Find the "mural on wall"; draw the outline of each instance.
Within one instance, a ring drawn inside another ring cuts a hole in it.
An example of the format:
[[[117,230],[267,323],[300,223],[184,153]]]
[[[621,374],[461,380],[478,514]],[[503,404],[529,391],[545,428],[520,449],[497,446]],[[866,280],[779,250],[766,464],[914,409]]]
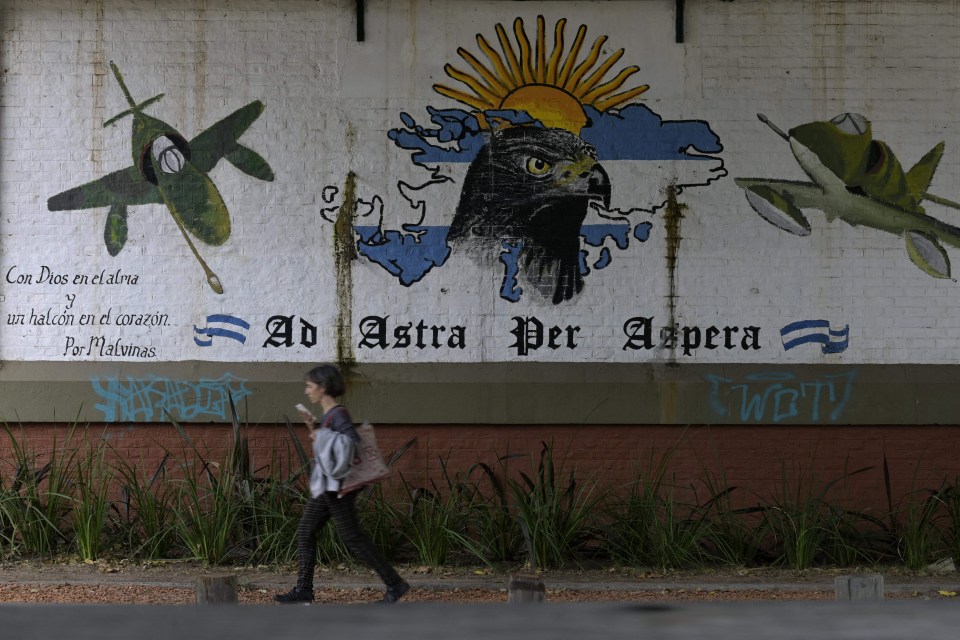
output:
[[[925,200],[960,210],[960,205],[927,192],[943,152],[944,142],[937,144],[906,173],[887,143],[873,139],[870,121],[860,114],[844,113],[826,122],[814,122],[797,126],[785,133],[761,113],[757,117],[788,143],[800,166],[813,182],[738,177],[734,182],[743,189],[750,204],[761,217],[778,228],[798,236],[811,234],[811,226],[801,209],[819,209],[831,221],[838,218],[853,226],[864,226],[902,236],[911,262],[934,278],[951,278],[950,260],[941,242],[960,249],[960,229],[927,215],[921,203]]]
[[[809,319],[792,322],[784,326],[780,331],[784,352],[808,344],[819,344],[822,353],[827,354],[843,353],[849,347],[849,323],[840,328],[834,328],[829,321],[821,319]]]
[[[128,206],[160,203],[166,206],[193,254],[203,269],[210,287],[218,294],[223,293],[222,282],[202,258],[190,238],[190,233],[208,245],[220,246],[230,237],[230,217],[226,204],[208,174],[221,159],[225,159],[245,174],[264,181],[272,181],[275,175],[266,160],[253,150],[236,141],[264,111],[261,101],[253,101],[229,115],[188,141],[170,125],[144,113],[143,109],[159,101],[163,93],[138,104],[133,99],[117,66],[111,61],[110,67],[130,108],[103,123],[105,128],[127,116],[133,117],[131,143],[133,166],[108,174],[97,180],[57,194],[48,200],[48,210],[56,211],[109,207],[104,233],[104,241],[110,256],[116,256],[126,244],[128,233]]]
[[[210,347],[213,343],[215,338],[220,338],[232,340],[242,344],[246,342],[247,332],[251,327],[249,323],[243,319],[229,314],[213,314],[206,316],[205,327],[194,326],[194,343],[201,347]]]
[[[481,33],[475,37],[486,62],[461,47],[457,52],[471,68],[467,72],[446,64],[446,74],[466,88],[460,89],[437,84],[433,88],[440,95],[466,105],[471,109],[427,107],[430,125],[421,125],[408,113],[401,114],[402,125],[387,134],[399,148],[410,152],[410,161],[424,177],[421,182],[398,180],[397,188],[411,210],[408,222],[391,229],[383,221],[381,197],[357,199],[357,211],[376,222],[355,225],[359,253],[388,271],[404,286],[411,286],[436,267],[442,266],[456,249],[504,273],[499,297],[515,303],[529,289],[555,304],[577,297],[591,271],[607,267],[614,252],[647,240],[653,223],[635,218],[664,207],[669,196],[689,187],[704,186],[726,175],[719,138],[704,121],[666,121],[636,100],[650,88],[644,84],[630,86],[627,81],[641,70],[631,65],[611,74],[626,50],[602,53],[608,37],[600,36],[583,56],[587,27],[580,25],[568,50],[565,43],[565,18],[555,24],[552,48],[548,47],[545,19],[540,15],[532,43],[520,18],[513,23],[513,41],[500,23],[495,26],[499,50]],[[325,192],[324,203],[335,202],[336,189]],[[333,221],[337,206],[324,208],[324,216]]]

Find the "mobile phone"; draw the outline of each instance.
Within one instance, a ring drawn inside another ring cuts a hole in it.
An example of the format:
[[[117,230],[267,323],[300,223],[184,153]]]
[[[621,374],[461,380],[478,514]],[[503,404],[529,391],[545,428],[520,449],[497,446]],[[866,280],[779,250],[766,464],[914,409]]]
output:
[[[294,405],[296,409],[302,416],[307,417],[315,421],[317,419],[314,415],[306,406],[301,403],[301,404]]]

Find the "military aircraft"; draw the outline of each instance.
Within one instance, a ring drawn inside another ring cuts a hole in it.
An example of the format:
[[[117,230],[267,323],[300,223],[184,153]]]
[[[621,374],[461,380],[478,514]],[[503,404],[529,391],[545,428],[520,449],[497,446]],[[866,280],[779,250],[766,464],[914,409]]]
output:
[[[805,236],[811,234],[811,226],[801,209],[819,209],[831,221],[838,218],[853,226],[861,225],[902,236],[909,256],[913,263],[927,274],[937,278],[951,278],[950,260],[941,243],[960,248],[960,229],[927,215],[921,203],[925,200],[960,210],[960,204],[926,192],[944,150],[943,142],[936,145],[906,173],[888,145],[872,137],[870,122],[861,114],[845,113],[825,122],[814,122],[798,126],[785,133],[761,113],[757,117],[787,142],[801,167],[813,182],[746,178],[735,178],[736,184],[744,189],[748,201],[754,210],[769,223],[794,235]]]
[[[163,204],[167,207],[192,252],[205,272],[209,286],[220,295],[224,291],[219,278],[203,260],[190,238],[188,231],[206,244],[220,246],[230,237],[229,211],[208,174],[223,157],[244,173],[264,181],[273,181],[274,174],[266,159],[236,141],[262,113],[265,105],[259,101],[253,101],[224,118],[189,141],[167,123],[145,114],[142,109],[162,99],[163,93],[138,104],[133,99],[116,64],[111,61],[110,67],[130,108],[103,123],[106,127],[129,115],[133,117],[131,146],[133,166],[108,174],[98,180],[67,190],[48,199],[49,211],[74,210],[109,206],[103,240],[111,256],[116,256],[126,244],[128,232],[127,209],[130,205]]]

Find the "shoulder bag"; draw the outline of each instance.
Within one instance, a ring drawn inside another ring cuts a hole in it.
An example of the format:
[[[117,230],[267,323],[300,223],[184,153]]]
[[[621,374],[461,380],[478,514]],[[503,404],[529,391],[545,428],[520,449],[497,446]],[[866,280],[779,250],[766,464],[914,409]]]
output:
[[[355,427],[360,439],[352,465],[342,481],[339,493],[340,497],[375,483],[389,476],[390,471],[383,459],[377,444],[373,426],[365,421],[361,426]]]

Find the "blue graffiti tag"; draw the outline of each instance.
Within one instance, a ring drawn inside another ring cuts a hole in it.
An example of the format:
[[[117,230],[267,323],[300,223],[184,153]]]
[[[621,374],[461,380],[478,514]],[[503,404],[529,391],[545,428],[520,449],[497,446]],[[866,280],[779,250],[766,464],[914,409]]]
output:
[[[704,376],[711,386],[709,406],[714,413],[721,417],[729,417],[739,404],[739,422],[771,422],[776,423],[793,418],[809,419],[813,423],[820,422],[823,411],[827,420],[834,422],[839,418],[850,399],[856,371],[848,371],[836,374],[828,374],[810,378],[798,378],[795,374],[787,372],[775,372],[748,374],[741,380],[710,374]]]
[[[182,420],[201,418],[229,420],[230,397],[236,402],[252,393],[245,386],[246,381],[227,373],[217,379],[202,378],[196,381],[172,379],[153,375],[142,378],[112,376],[103,378],[94,377],[91,381],[94,390],[103,401],[95,404],[95,408],[103,413],[105,422],[148,421],[162,421],[171,417]]]

